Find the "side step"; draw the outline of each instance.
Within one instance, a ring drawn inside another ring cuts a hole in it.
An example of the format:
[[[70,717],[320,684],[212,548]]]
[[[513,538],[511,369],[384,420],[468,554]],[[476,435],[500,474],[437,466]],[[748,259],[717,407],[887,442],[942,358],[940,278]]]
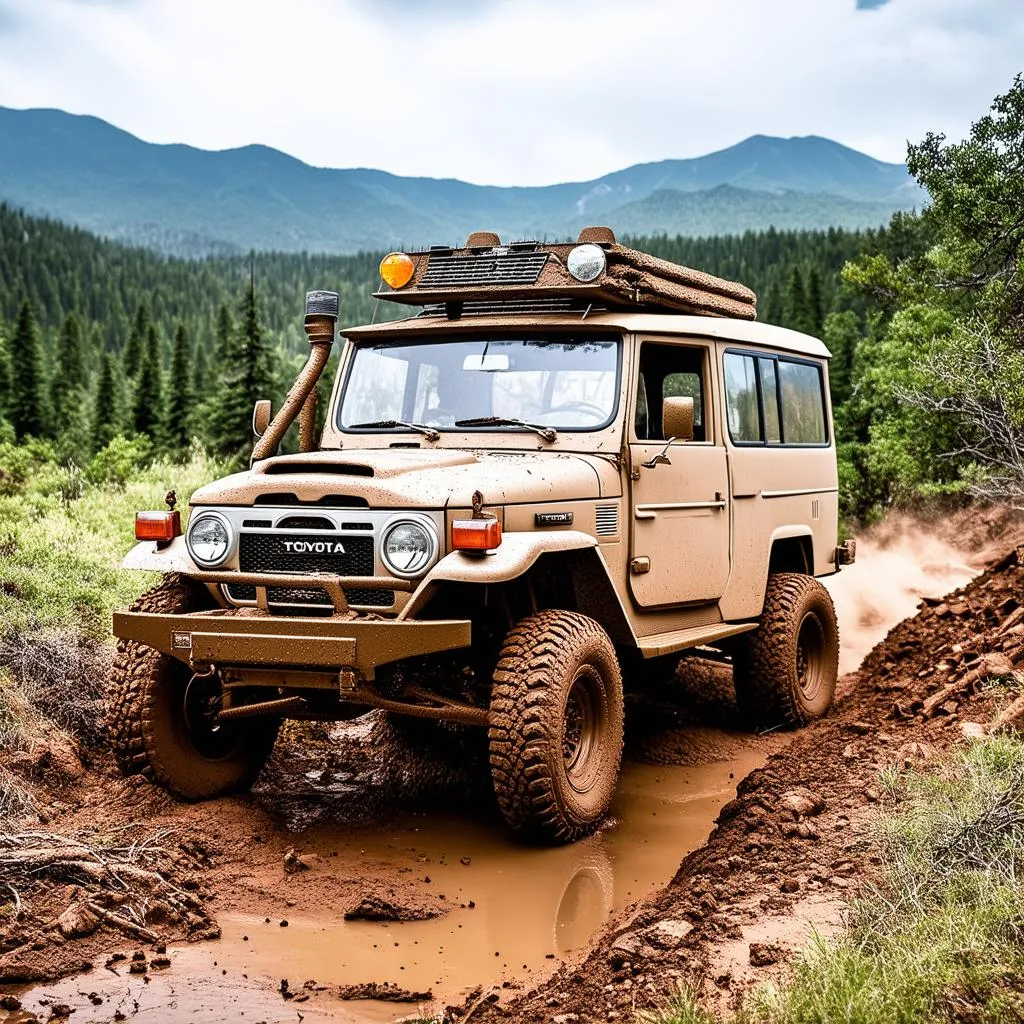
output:
[[[691,648],[713,643],[729,637],[751,631],[757,628],[758,622],[734,624],[723,623],[710,625],[695,626],[639,638],[637,646],[645,659],[671,654]]]

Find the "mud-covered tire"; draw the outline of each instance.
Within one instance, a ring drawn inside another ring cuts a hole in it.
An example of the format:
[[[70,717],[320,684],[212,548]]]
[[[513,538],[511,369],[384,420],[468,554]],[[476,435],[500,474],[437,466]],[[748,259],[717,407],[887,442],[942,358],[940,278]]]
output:
[[[118,643],[107,692],[107,724],[116,761],[123,775],[140,774],[185,800],[200,800],[249,787],[269,756],[280,724],[278,719],[256,718],[239,721],[220,727],[226,731],[216,737],[216,744],[202,743],[206,750],[197,749],[196,734],[190,729],[184,699],[193,673],[185,664],[144,645],[123,640]],[[205,588],[178,574],[170,574],[132,605],[132,611],[177,615],[210,607],[212,603]]]
[[[763,612],[757,629],[740,637],[734,649],[734,679],[737,703],[743,719],[752,727],[801,726],[828,713],[834,698],[838,669],[839,637],[834,607],[830,595],[818,580],[804,574],[780,573],[769,577]]]
[[[508,633],[493,677],[488,738],[492,778],[500,809],[511,828],[525,837],[548,842],[571,842],[591,832],[605,816],[615,791],[622,755],[624,709],[621,671],[612,642],[597,622],[576,612],[542,611],[523,619]]]

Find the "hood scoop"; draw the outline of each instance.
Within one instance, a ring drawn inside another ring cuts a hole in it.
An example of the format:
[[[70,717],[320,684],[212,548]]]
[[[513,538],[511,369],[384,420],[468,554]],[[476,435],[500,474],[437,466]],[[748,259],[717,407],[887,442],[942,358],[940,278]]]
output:
[[[279,461],[269,463],[262,468],[262,472],[268,475],[297,474],[324,474],[365,477],[371,477],[375,475],[373,466],[354,463],[341,463],[333,461]]]
[[[429,449],[388,449],[365,449],[358,454],[329,450],[301,455],[284,456],[266,460],[253,467],[253,472],[266,475],[310,476],[327,475],[368,478],[383,480],[406,474],[474,464],[479,461],[475,455],[463,450]]]
[[[315,499],[304,500],[294,493],[284,492],[258,494],[251,503],[255,506],[268,506],[273,507],[286,506],[315,506],[333,508],[368,508],[369,504],[366,497],[336,494],[327,494]]]

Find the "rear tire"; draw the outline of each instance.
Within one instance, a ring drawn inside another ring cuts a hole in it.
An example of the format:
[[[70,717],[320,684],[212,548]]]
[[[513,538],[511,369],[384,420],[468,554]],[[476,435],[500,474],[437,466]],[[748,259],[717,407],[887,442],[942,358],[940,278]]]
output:
[[[526,837],[557,843],[573,842],[595,829],[607,812],[616,788],[622,753],[624,710],[621,672],[612,642],[597,622],[576,612],[543,611],[525,618],[508,633],[493,678],[489,740],[492,777],[499,806],[509,826]]]
[[[760,625],[756,630],[739,638],[734,651],[734,678],[737,702],[742,716],[752,727],[801,726],[828,713],[834,698],[838,669],[839,638],[834,608],[830,595],[817,579],[803,574],[781,573],[769,577]]]
[[[197,678],[186,664],[139,643],[121,640],[113,665],[107,697],[109,726],[116,760],[124,775],[140,774],[185,800],[199,800],[250,787],[269,756],[281,721],[275,718],[251,718],[218,725],[212,714],[221,691],[217,677]],[[167,614],[182,614],[211,606],[207,591],[181,575],[171,574],[134,604],[131,610]]]

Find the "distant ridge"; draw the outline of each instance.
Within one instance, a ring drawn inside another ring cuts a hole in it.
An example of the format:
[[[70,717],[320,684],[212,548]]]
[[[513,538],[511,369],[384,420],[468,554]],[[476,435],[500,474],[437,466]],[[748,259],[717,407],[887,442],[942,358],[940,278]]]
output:
[[[479,186],[453,179],[400,177],[380,170],[315,168],[270,147],[255,145],[221,151],[148,143],[98,118],[45,109],[17,110],[0,107],[0,200],[83,227],[100,234],[174,254],[197,255],[253,249],[344,253],[431,242],[458,243],[473,229],[497,230],[503,237],[572,236],[582,223],[608,223],[620,233],[731,234],[764,228],[868,227],[884,223],[895,210],[920,206],[923,196],[903,165],[882,162],[833,141],[815,136],[785,139],[758,135],[706,156],[636,165],[591,181],[536,187]]]

